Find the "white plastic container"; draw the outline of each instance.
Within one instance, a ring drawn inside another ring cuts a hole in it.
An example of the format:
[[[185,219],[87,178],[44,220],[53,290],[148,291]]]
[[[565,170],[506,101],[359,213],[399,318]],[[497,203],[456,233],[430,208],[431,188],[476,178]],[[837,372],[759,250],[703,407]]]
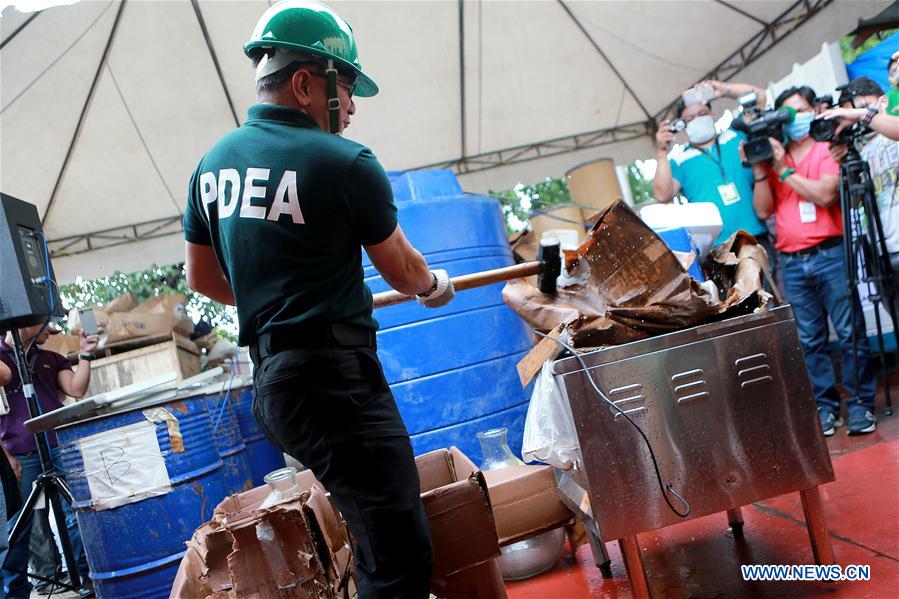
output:
[[[704,260],[721,231],[723,225],[719,209],[711,202],[698,202],[679,205],[671,204],[654,204],[643,207],[640,211],[640,217],[649,227],[656,231],[682,227],[686,228],[700,252],[700,260]]]

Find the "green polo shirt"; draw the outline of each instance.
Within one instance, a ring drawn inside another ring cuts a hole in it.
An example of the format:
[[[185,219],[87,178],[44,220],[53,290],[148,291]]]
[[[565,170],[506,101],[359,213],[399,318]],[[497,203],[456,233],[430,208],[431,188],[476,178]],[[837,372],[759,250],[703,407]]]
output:
[[[304,323],[346,323],[376,329],[377,323],[372,316],[372,295],[363,281],[361,246],[380,243],[392,234],[398,224],[390,180],[369,148],[321,130],[309,116],[292,108],[270,105],[254,105],[243,125],[222,137],[201,160],[190,181],[184,221],[185,240],[194,244],[211,245],[235,294],[240,325],[239,344],[251,345],[260,333]]]
[[[739,153],[739,144],[746,139],[743,134],[733,129],[729,129],[718,135],[718,143],[703,150],[689,145],[678,153],[671,153],[669,160],[673,178],[680,183],[682,193],[690,203],[705,202],[713,203],[719,210],[723,225],[714,245],[726,242],[735,231],[744,230],[753,235],[767,234],[767,227],[758,217],[753,206],[754,183],[752,169],[743,166]],[[728,183],[734,183],[739,197],[726,203],[722,198],[718,187]]]
[[[894,89],[889,91],[886,95],[888,104],[886,113],[893,116],[899,116],[899,89]]]

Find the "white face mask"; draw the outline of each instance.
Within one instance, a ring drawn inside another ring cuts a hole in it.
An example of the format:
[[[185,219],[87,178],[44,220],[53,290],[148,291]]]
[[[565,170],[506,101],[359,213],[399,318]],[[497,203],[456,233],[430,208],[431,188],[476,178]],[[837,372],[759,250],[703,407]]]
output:
[[[694,118],[686,125],[685,132],[691,144],[697,145],[705,143],[712,139],[716,134],[714,118],[710,115],[705,115]]]

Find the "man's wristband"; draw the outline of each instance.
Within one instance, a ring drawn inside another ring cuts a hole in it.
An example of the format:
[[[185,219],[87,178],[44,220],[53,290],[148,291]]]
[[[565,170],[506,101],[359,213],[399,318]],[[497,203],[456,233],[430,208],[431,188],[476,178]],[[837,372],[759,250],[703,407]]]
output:
[[[78,356],[79,361],[83,360],[88,362],[92,361],[96,358],[93,354],[89,353],[79,353]]]
[[[862,128],[869,128],[870,124],[873,119],[879,112],[877,108],[873,107],[868,107],[865,115],[861,121]]]
[[[791,175],[795,174],[796,170],[794,168],[788,167],[787,167],[780,176],[779,178],[781,182],[785,182]]]
[[[767,176],[764,175],[760,177],[754,178],[754,182],[756,183],[760,183],[763,182],[767,180]]]
[[[424,292],[416,295],[419,297],[427,298],[431,294],[437,289],[439,284],[437,276],[432,271],[431,273],[433,279],[433,283],[432,287],[428,290]]]

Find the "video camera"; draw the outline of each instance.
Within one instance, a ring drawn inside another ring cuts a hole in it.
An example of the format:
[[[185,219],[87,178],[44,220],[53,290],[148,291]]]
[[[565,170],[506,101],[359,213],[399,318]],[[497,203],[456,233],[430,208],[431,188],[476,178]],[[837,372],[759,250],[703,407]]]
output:
[[[773,151],[769,138],[783,139],[783,126],[793,121],[797,112],[791,108],[784,106],[776,110],[763,110],[758,108],[758,99],[757,94],[751,93],[743,96],[738,99],[744,111],[751,118],[748,122],[739,117],[735,118],[732,125],[733,128],[746,134],[747,138],[744,147],[744,154],[749,165],[772,160]]]
[[[829,119],[818,118],[811,122],[810,131],[810,135],[816,142],[828,142],[840,145],[851,145],[870,130],[857,123],[845,128],[838,134],[836,131],[840,123],[840,119],[835,118]]]
[[[836,133],[840,123],[840,119],[834,118],[830,119],[816,118],[810,125],[810,135],[816,142],[827,142],[839,145],[846,145],[854,148],[863,136],[870,132],[870,128],[864,127],[858,122]],[[854,101],[858,94],[847,91],[848,84],[844,84],[835,88],[842,93],[839,99],[841,104],[850,101],[854,107]]]

